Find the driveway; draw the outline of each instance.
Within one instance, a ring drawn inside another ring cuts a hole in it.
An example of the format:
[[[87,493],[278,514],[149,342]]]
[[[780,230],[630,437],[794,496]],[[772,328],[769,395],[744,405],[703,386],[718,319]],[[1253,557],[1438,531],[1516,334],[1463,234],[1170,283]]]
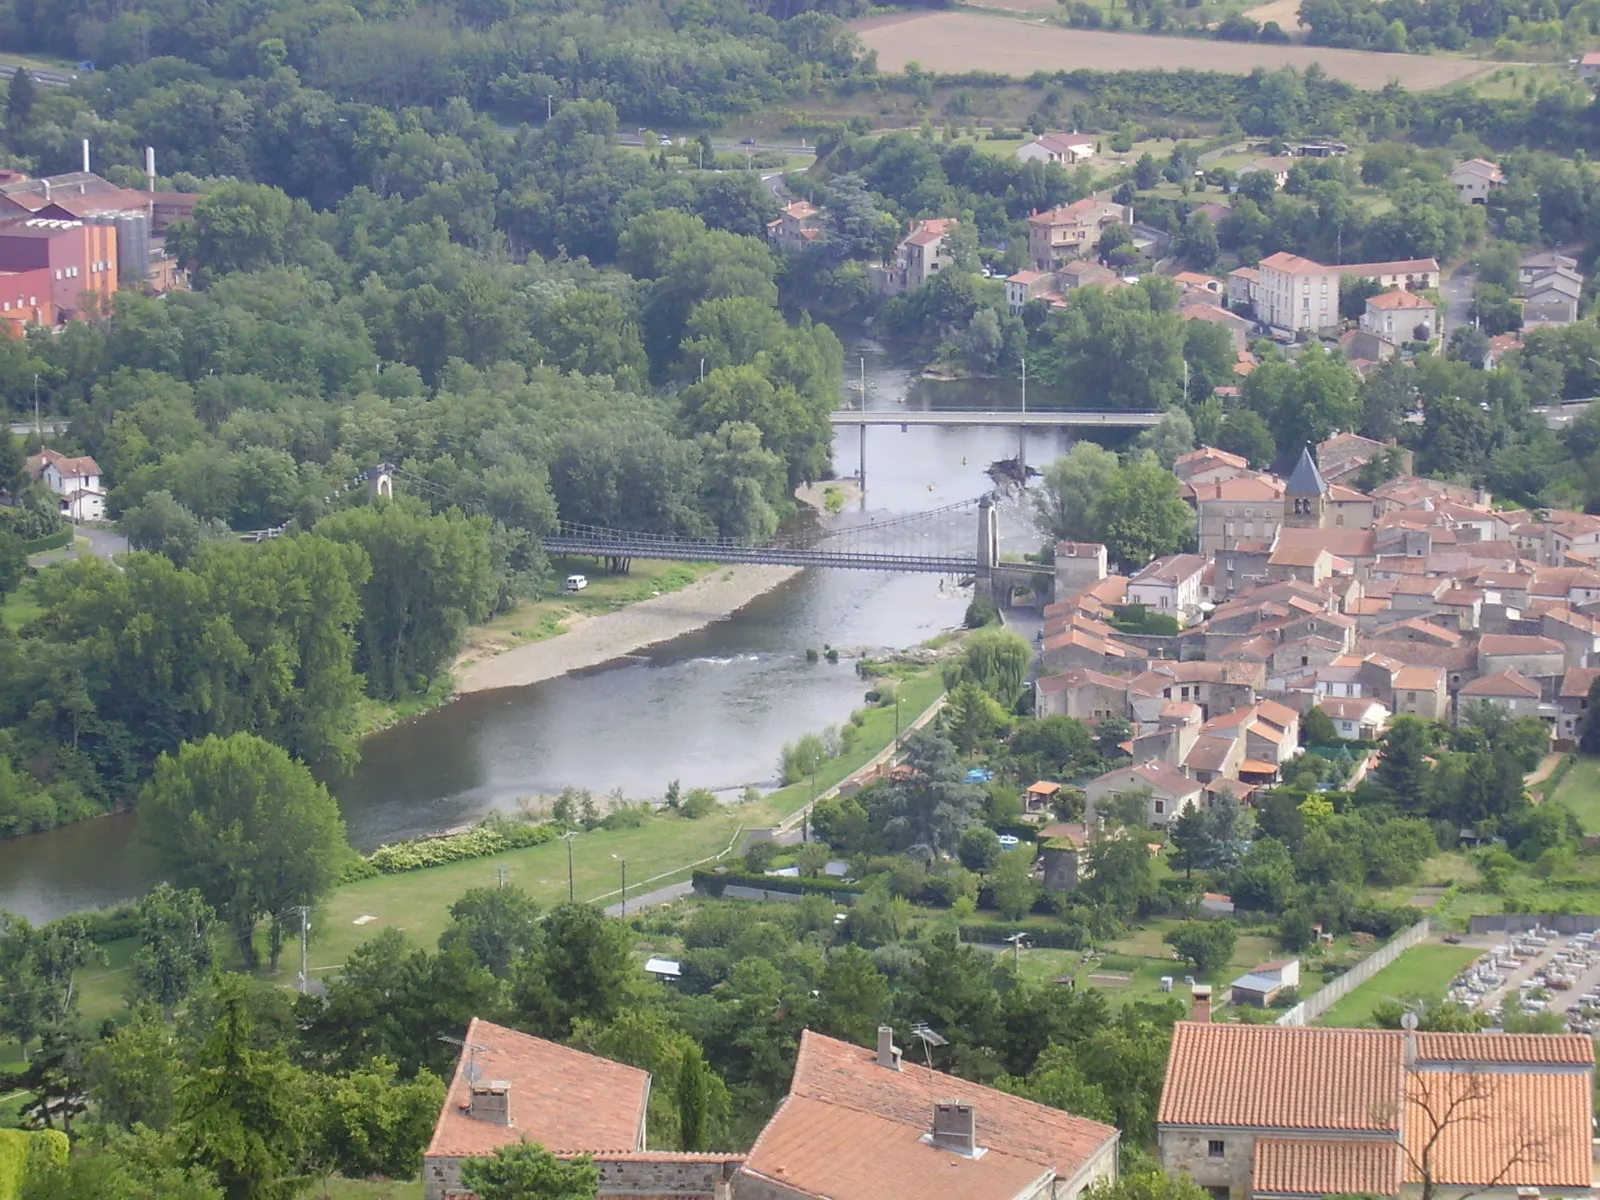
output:
[[[1459,265],[1448,277],[1441,281],[1439,291],[1447,306],[1443,319],[1443,334],[1446,340],[1455,329],[1471,324],[1471,311],[1475,295],[1476,277],[1467,264]]]
[[[28,558],[29,565],[37,569],[63,561],[76,558],[85,553],[101,558],[120,568],[113,557],[129,551],[129,543],[124,536],[107,526],[84,526],[74,527],[75,541],[70,547],[33,555]]]

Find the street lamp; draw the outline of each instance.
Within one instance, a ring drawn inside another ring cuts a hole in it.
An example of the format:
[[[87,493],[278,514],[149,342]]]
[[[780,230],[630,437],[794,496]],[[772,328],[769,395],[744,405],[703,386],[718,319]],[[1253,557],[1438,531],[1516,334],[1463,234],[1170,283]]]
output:
[[[626,918],[626,887],[627,879],[626,874],[627,864],[626,859],[613,853],[612,857],[620,862],[621,870],[621,917]]]
[[[575,902],[575,890],[572,840],[579,834],[577,830],[570,830],[561,835],[561,839],[567,843],[567,848],[569,883],[569,903]]]

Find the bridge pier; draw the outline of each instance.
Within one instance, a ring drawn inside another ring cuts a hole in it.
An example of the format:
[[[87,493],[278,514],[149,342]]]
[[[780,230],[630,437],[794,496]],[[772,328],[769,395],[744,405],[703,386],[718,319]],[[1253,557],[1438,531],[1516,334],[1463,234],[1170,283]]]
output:
[[[859,427],[858,476],[860,490],[864,499],[866,488],[866,456],[867,426],[863,422]]]
[[[978,506],[978,538],[974,584],[974,597],[993,600],[993,567],[999,561],[998,546],[998,513],[995,508],[992,494],[985,494],[980,500]]]

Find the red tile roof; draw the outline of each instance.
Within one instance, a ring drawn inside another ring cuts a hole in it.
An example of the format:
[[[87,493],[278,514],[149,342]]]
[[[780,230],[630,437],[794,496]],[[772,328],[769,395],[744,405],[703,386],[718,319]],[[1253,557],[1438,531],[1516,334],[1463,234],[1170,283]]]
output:
[[[1504,671],[1471,681],[1459,690],[1462,697],[1486,696],[1511,698],[1540,699],[1542,692],[1538,686],[1517,672]]]
[[[1257,1197],[1316,1197],[1363,1194],[1391,1197],[1400,1191],[1403,1157],[1400,1145],[1393,1142],[1296,1138],[1292,1139],[1260,1138],[1255,1141],[1251,1191]]]
[[[464,1040],[482,1048],[473,1056],[462,1054],[426,1154],[450,1157],[490,1154],[499,1147],[526,1137],[556,1154],[642,1150],[650,1077],[647,1072],[474,1018]],[[512,1125],[504,1126],[468,1116],[469,1084],[464,1074],[470,1057],[477,1063],[480,1080],[509,1082]]]
[[[1119,1134],[1114,1128],[903,1060],[898,1071],[877,1065],[875,1052],[808,1031],[804,1032],[789,1095],[752,1148],[744,1170],[806,1194],[842,1200],[878,1200],[887,1195],[922,1195],[974,1200],[1019,1194],[1052,1171],[1070,1180],[1095,1157],[1116,1144]],[[978,1145],[988,1152],[973,1160],[923,1143],[936,1104],[952,1100],[973,1105]]]
[[[1503,634],[1484,634],[1479,641],[1480,654],[1492,656],[1549,654],[1560,655],[1564,653],[1563,644],[1557,640],[1540,636]]]

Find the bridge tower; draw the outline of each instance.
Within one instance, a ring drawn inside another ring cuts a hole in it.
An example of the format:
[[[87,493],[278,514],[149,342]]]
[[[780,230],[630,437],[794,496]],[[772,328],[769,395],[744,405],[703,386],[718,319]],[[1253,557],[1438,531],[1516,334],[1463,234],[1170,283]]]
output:
[[[395,469],[393,464],[385,462],[368,469],[368,482],[369,490],[373,498],[393,499],[393,473]]]
[[[978,515],[977,565],[974,578],[974,596],[993,600],[992,568],[999,561],[998,540],[998,513],[995,507],[993,493],[987,493],[978,502]]]

